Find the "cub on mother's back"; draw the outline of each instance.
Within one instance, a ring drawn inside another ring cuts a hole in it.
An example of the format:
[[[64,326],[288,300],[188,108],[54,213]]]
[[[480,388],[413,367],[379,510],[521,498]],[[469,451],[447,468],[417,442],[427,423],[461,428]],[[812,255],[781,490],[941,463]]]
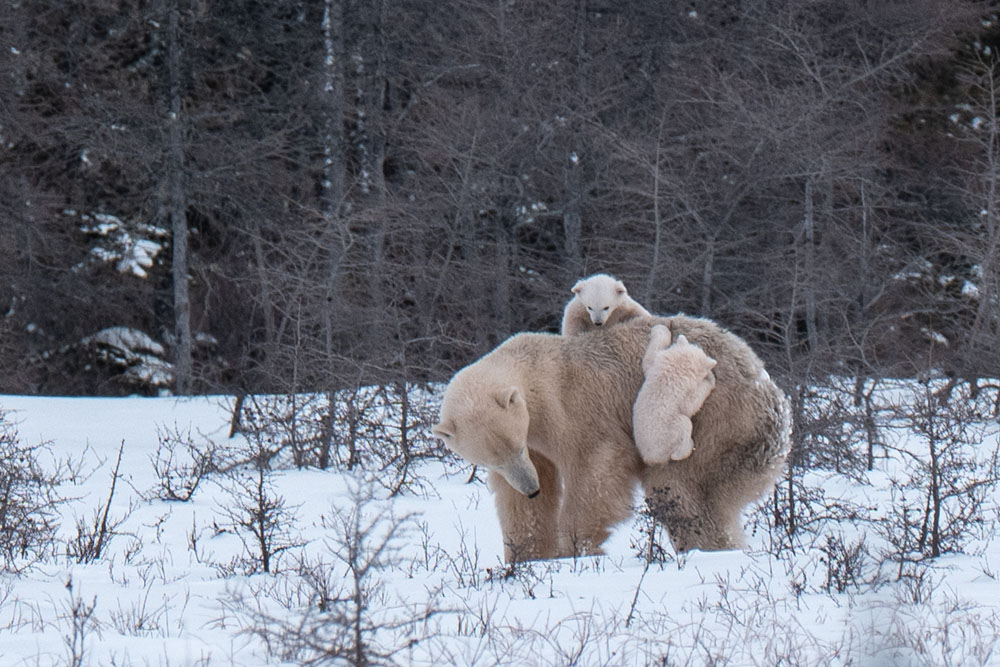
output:
[[[645,380],[633,406],[633,426],[634,438],[642,459],[649,464],[657,464],[686,459],[693,450],[691,417],[696,414],[715,386],[716,380],[713,370],[717,363],[698,346],[689,342],[682,333],[674,342],[668,328],[662,325],[652,327],[649,343],[643,361]]]
[[[571,290],[574,295],[565,307],[561,329],[562,336],[570,336],[600,327],[614,325],[641,316],[650,316],[649,312],[629,296],[623,282],[607,274],[595,274],[577,282]]]

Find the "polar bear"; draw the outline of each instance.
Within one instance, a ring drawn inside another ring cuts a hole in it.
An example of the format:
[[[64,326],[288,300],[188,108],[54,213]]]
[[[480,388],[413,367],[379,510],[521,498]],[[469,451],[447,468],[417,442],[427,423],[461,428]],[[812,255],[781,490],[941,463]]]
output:
[[[565,307],[561,328],[562,335],[569,336],[600,327],[613,325],[640,316],[649,316],[649,312],[629,296],[623,282],[607,274],[595,274],[576,282],[571,291],[574,295]]]
[[[456,454],[488,469],[508,561],[598,553],[612,526],[631,516],[634,486],[641,482],[654,517],[665,524],[676,549],[736,549],[743,544],[741,510],[773,487],[789,452],[790,414],[786,397],[768,376],[756,354],[741,339],[709,321],[680,315],[667,318],[637,317],[595,334],[573,336],[533,333],[516,334],[487,355],[459,371],[447,385],[434,433]],[[666,325],[674,336],[683,334],[718,362],[715,368],[716,386],[692,421],[692,434],[696,447],[688,458],[663,465],[644,465],[633,438],[633,406],[644,380],[642,365],[653,325]]]
[[[716,384],[713,370],[717,363],[698,346],[690,343],[682,333],[671,345],[671,335],[667,326],[657,325],[652,328],[649,341],[642,365],[645,377],[633,407],[633,428],[634,438],[641,457],[649,465],[687,458],[693,449],[691,417],[699,410]]]

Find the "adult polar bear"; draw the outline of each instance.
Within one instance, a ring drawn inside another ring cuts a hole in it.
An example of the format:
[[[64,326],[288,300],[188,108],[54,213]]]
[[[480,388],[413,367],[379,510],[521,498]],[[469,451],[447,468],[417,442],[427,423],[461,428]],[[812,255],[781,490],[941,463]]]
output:
[[[458,372],[445,390],[439,423],[432,430],[447,446],[468,461],[489,468],[508,561],[598,553],[612,526],[631,515],[634,484],[640,481],[657,518],[664,523],[677,550],[738,548],[744,542],[740,516],[744,507],[773,486],[787,457],[790,440],[790,416],[786,397],[765,372],[762,363],[745,342],[708,320],[679,315],[671,317],[639,317],[614,327],[570,337],[536,333],[516,334],[483,358]],[[660,465],[646,465],[641,460],[632,435],[633,404],[645,377],[641,364],[653,325],[666,324],[673,336],[684,335],[716,360],[716,386],[692,421],[695,450],[687,459]]]

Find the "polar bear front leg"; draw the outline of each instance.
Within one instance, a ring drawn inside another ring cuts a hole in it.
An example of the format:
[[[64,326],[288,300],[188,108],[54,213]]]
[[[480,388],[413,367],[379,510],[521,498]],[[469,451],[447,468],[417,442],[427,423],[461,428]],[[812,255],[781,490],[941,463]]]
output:
[[[562,557],[603,554],[602,545],[610,534],[610,528],[631,517],[635,474],[619,459],[602,465],[597,461],[589,461],[587,467],[566,471],[564,500],[559,522],[559,552]],[[604,448],[594,447],[596,451],[614,452],[614,447]]]
[[[496,507],[504,542],[504,556],[506,563],[558,557],[557,530],[559,507],[561,503],[562,486],[557,469],[549,460],[533,452],[528,452],[538,474],[540,490],[537,496],[530,498],[515,490],[499,473],[491,472],[489,476],[489,485],[495,496]]]

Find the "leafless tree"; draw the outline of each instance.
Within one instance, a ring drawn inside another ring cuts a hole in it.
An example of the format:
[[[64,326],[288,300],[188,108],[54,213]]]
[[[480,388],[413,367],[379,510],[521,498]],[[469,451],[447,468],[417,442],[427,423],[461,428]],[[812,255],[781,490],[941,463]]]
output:
[[[542,5],[462,0],[449,12],[432,11],[424,0],[399,3],[322,0],[225,6],[177,0],[146,0],[123,7],[93,2],[71,7],[44,0],[0,7],[0,29],[14,47],[0,54],[10,95],[0,102],[2,229],[17,245],[1,248],[4,382],[34,390],[123,391],[73,349],[86,335],[116,324],[146,332],[170,350],[178,390],[334,390],[359,383],[440,379],[518,330],[554,330],[569,286],[584,273],[615,272],[652,311],[697,313],[719,320],[755,344],[775,372],[798,382],[833,372],[908,372],[932,364],[970,366],[954,351],[969,334],[988,340],[994,325],[986,297],[976,302],[939,283],[965,263],[990,272],[990,241],[976,241],[976,213],[989,195],[988,128],[962,118],[964,143],[956,141],[942,101],[987,105],[991,92],[983,64],[971,67],[980,84],[956,83],[964,29],[989,38],[989,28],[975,22],[983,3],[846,1],[731,3],[703,0],[690,7],[637,0],[620,3],[560,0]],[[167,234],[144,279],[114,271],[107,240],[82,218],[114,214],[128,234],[152,221]],[[937,272],[921,281],[902,279],[925,261]],[[953,340],[947,355],[928,336]]]

